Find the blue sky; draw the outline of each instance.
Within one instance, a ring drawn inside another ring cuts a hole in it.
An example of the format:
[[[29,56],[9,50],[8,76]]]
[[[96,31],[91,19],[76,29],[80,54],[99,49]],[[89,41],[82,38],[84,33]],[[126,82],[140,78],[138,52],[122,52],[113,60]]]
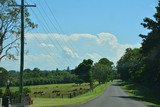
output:
[[[157,4],[158,0],[25,0],[26,3],[31,4],[36,3],[37,7],[28,8],[33,21],[38,24],[38,28],[30,31],[25,34],[27,45],[25,45],[26,49],[30,52],[25,56],[25,68],[33,69],[35,67],[42,69],[57,69],[55,68],[64,69],[68,67],[66,66],[70,66],[70,68],[74,68],[76,66],[85,58],[87,59],[90,58],[96,62],[102,57],[106,57],[115,63],[124,53],[126,48],[130,47],[132,48],[136,47],[140,47],[141,38],[137,36],[141,33],[143,34],[147,33],[147,30],[143,28],[140,24],[143,20],[144,17],[152,17],[155,12],[155,7]],[[3,67],[9,70],[13,69],[18,70],[19,68],[19,61],[9,61],[4,59],[1,63]]]

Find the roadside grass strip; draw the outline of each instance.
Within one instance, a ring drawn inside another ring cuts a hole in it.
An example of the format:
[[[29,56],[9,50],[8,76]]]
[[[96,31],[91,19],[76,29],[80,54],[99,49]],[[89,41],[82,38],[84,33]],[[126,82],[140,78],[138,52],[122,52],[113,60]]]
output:
[[[159,97],[160,93],[159,94],[158,90],[156,90],[152,89],[152,90],[146,87],[134,84],[133,83],[121,82],[120,86],[121,84],[121,86],[130,97],[135,100],[142,101],[147,105],[150,107],[160,107],[160,95]]]

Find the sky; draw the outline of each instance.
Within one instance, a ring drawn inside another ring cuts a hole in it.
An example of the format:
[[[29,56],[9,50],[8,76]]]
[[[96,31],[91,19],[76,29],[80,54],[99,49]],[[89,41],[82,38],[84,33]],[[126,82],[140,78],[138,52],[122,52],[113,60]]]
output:
[[[66,69],[68,66],[72,69],[76,67],[84,59],[91,59],[95,62],[104,57],[107,58],[115,63],[119,60],[124,53],[126,48],[137,48],[141,46],[142,39],[137,35],[141,34],[145,34],[149,32],[140,25],[145,17],[153,18],[153,14],[155,13],[155,7],[159,0],[25,0],[25,4],[36,4],[36,7],[28,7],[28,11],[30,12],[30,17],[32,21],[38,24],[38,28],[30,30],[25,33],[25,39],[27,44],[25,44],[25,50],[29,52],[25,56],[24,69],[28,68],[32,69],[36,67],[45,70],[53,70],[57,68],[62,69]],[[0,65],[8,70],[19,70],[19,60],[13,61],[3,59]],[[20,0],[16,1],[20,4]],[[16,57],[19,59],[19,56]]]

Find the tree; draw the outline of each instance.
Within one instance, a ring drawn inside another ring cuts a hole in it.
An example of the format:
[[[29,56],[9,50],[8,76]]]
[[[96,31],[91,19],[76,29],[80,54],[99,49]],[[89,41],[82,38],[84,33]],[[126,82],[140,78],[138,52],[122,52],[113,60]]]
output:
[[[101,58],[98,63],[104,65],[111,67],[113,66],[113,62],[110,61],[106,58]]]
[[[67,70],[67,72],[70,72],[70,69],[68,65]]]
[[[139,36],[143,39],[142,46],[140,49],[127,49],[125,55],[121,57],[122,58],[118,61],[117,66],[118,71],[122,79],[126,81],[130,81],[143,84],[144,85],[149,87],[151,86],[155,88],[159,88],[160,90],[160,0],[159,0],[156,8],[156,12],[154,15],[154,19],[146,18],[144,18],[144,22],[140,24],[145,28],[149,29],[151,31],[146,35],[144,35],[140,34]]]
[[[0,61],[5,57],[9,58],[10,59],[16,59],[15,56],[16,53],[18,53],[19,47],[19,42],[18,42],[20,38],[20,27],[21,29],[20,22],[20,8],[15,6],[7,6],[10,5],[17,5],[16,0],[1,0],[0,3]],[[37,27],[37,25],[33,23],[29,17],[30,15],[27,9],[25,7],[25,28],[27,28],[28,29]]]
[[[8,71],[5,69],[1,67],[0,68],[0,86],[4,86],[8,83],[6,82],[8,79]]]
[[[143,65],[143,59],[141,53],[140,55],[140,50],[142,49],[134,48],[136,49],[127,48],[125,53],[118,62],[117,64],[117,68],[118,72],[119,73],[122,80],[129,81],[133,81],[139,83],[142,81]]]
[[[66,71],[68,70],[58,70],[58,72],[56,72],[56,70],[49,71],[47,70],[41,70],[38,68],[34,68],[33,70],[27,69],[24,70],[24,85],[31,85],[46,84],[61,83],[72,83],[77,82],[75,83],[79,82],[78,76],[75,76],[77,75],[71,73],[71,72]],[[18,86],[19,83],[18,74],[19,76],[19,72],[11,71],[7,72],[9,73],[8,76],[9,74],[9,79],[11,82],[10,86],[11,85],[14,86]]]
[[[154,15],[155,20],[148,18],[144,18],[143,21],[145,22],[140,24],[143,26],[143,27],[148,29],[151,30],[147,35],[144,35],[140,34],[139,36],[143,39],[142,46],[142,50],[143,54],[147,55],[148,54],[152,51],[150,50],[153,50],[153,48],[158,48],[160,43],[160,35],[159,37],[160,33],[160,0],[159,1],[158,6],[156,8],[156,13]]]
[[[110,80],[112,80],[113,76],[112,75],[113,71],[112,66],[113,66],[113,62],[109,61],[107,58],[103,58],[99,60],[98,63],[95,63],[92,69],[93,73],[93,78],[97,80],[99,83],[100,85],[100,83],[104,83]]]
[[[144,26],[143,27],[148,29],[151,31],[146,35],[139,34],[141,35],[139,36],[143,39],[142,46],[142,51],[141,51],[145,59],[144,61],[145,65],[143,75],[144,73],[144,81],[146,84],[155,85],[160,85],[160,58],[159,60],[160,56],[160,44],[159,46],[160,42],[160,0],[158,2],[158,4],[156,8],[156,13],[154,15],[154,20],[149,18],[144,18],[144,23],[140,23]]]
[[[93,67],[92,69],[93,73],[94,80],[95,79],[100,83],[98,84],[105,83],[107,80],[107,70],[106,66],[98,63],[96,63]]]
[[[75,74],[79,76],[77,77],[85,82],[91,82],[90,78],[91,80],[91,69],[93,62],[91,59],[86,60],[84,59],[82,63],[81,62],[75,70]]]

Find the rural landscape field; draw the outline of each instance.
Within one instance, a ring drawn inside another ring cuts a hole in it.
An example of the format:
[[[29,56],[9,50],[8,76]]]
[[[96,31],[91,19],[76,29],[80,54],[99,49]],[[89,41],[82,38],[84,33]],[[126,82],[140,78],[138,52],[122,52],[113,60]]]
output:
[[[160,25],[160,0],[91,0],[0,0],[0,107],[160,107]]]
[[[74,92],[73,90],[77,89],[79,90],[80,88],[87,89],[89,88],[88,84],[83,84],[79,86],[80,85],[74,84],[60,84],[46,85],[30,86],[26,86],[23,88],[27,88],[31,90],[30,94],[31,98],[32,96],[33,104],[29,106],[33,107],[37,107],[50,106],[56,106],[71,105],[75,105],[84,103],[93,99],[100,95],[101,95],[111,82],[106,83],[108,84],[103,84],[97,87],[92,91],[85,92],[78,94],[80,95],[73,96],[73,93],[71,97],[68,92],[70,89],[70,92]],[[51,90],[60,90],[61,95],[60,96],[56,96],[56,94],[51,92],[53,91]],[[12,92],[17,91],[18,91],[18,87],[11,87],[10,89]],[[36,92],[43,92],[46,94],[42,95],[38,94],[37,95],[33,94]],[[5,90],[5,88],[1,88],[4,90]],[[64,95],[62,98],[62,94]]]

